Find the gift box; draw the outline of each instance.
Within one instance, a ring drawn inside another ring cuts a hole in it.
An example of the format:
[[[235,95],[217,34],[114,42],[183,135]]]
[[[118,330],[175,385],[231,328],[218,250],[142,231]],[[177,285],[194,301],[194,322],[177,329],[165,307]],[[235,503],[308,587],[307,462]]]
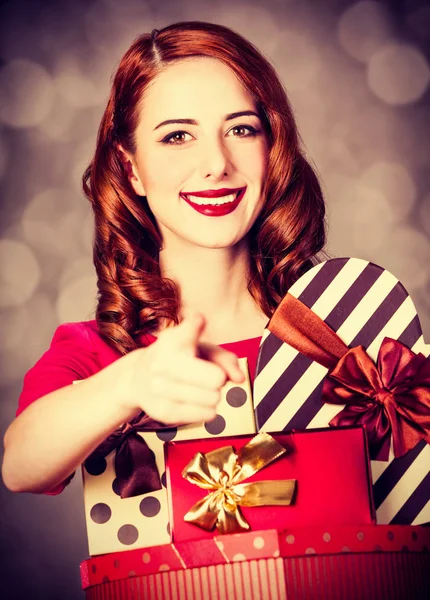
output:
[[[165,444],[167,482],[172,542],[210,538],[216,533],[228,533],[239,531],[319,525],[323,526],[357,524],[372,524],[374,517],[370,488],[369,462],[364,429],[359,427],[297,431],[281,434],[226,437],[215,440],[194,440]]]
[[[82,464],[86,524],[90,556],[94,555],[170,543],[170,530],[167,500],[163,446],[165,441],[216,437],[227,434],[255,432],[255,426],[250,383],[246,359],[239,359],[240,366],[246,378],[243,384],[228,383],[223,387],[217,417],[209,423],[166,428],[153,431],[146,430],[150,424],[143,419],[139,426],[125,425],[118,430],[92,455]],[[139,493],[139,489],[148,489],[145,493]]]
[[[258,358],[253,395],[258,430],[309,428],[361,423],[367,427],[377,524],[419,524],[430,522],[430,360],[430,346],[425,345],[418,317],[413,302],[402,285],[391,273],[369,262],[354,258],[343,258],[326,261],[309,270],[291,288],[272,317],[263,335]]]
[[[327,600],[350,598],[356,600],[379,600],[384,597],[393,600],[406,600],[430,597],[430,572],[428,568],[430,541],[430,529],[417,526],[363,526],[292,528],[286,531],[268,530],[213,537],[207,540],[191,541],[94,557],[83,562],[80,566],[82,585],[88,599],[104,600],[108,598],[164,600],[183,598],[190,600],[222,599],[247,600],[251,598],[302,600],[321,598]]]

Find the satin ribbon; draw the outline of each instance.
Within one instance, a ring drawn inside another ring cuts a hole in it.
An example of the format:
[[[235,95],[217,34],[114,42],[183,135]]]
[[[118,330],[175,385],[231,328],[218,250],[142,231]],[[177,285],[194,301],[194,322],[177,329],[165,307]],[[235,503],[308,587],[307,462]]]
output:
[[[322,402],[346,405],[330,422],[330,426],[362,425],[366,427],[371,459],[388,460],[391,434],[393,438],[394,457],[401,457],[423,439],[430,444],[430,361],[420,353],[416,354],[397,340],[386,338],[381,343],[376,366],[361,345],[350,350],[334,331],[310,309],[291,295],[287,293],[267,326],[271,332],[303,354],[329,369],[329,374],[323,383]]]
[[[110,434],[106,440],[99,445],[95,451],[91,454],[90,458],[104,458],[114,450],[116,450],[114,463],[118,489],[122,498],[132,497],[162,489],[161,482],[154,455],[143,438],[137,432],[142,431],[152,431],[166,429],[166,426],[152,419],[142,412],[131,420]]]
[[[250,527],[240,511],[239,506],[291,505],[297,480],[277,481],[264,481],[241,483],[279,457],[286,453],[286,449],[267,433],[258,433],[247,445],[235,452],[232,446],[223,447],[205,454],[197,453],[183,471],[181,475],[191,483],[209,491],[208,495],[196,503],[185,516],[184,520],[210,531],[216,526],[220,534],[247,531]]]

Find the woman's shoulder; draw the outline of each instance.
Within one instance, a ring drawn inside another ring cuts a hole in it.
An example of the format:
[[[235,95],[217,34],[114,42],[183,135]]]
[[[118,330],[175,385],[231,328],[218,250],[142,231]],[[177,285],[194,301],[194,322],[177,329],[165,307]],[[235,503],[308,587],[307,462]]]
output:
[[[54,338],[62,339],[64,337],[75,336],[84,338],[89,339],[95,334],[100,336],[99,329],[96,319],[91,320],[82,321],[76,322],[66,322],[59,325],[55,331]]]
[[[77,322],[67,322],[58,326],[54,333],[50,348],[51,351],[68,352],[75,352],[83,359],[85,355],[93,357],[99,368],[106,366],[121,356],[121,352],[112,345],[101,335],[97,321],[94,319],[90,320]]]
[[[77,322],[67,322],[58,326],[53,335],[52,344],[68,342],[77,343],[86,346],[88,350],[96,353],[107,352],[113,356],[121,356],[120,352],[112,346],[100,332],[99,326],[96,319]],[[139,337],[138,342],[140,346],[147,346],[156,339],[153,335],[147,334]]]
[[[87,344],[89,349],[96,350],[97,345],[106,343],[100,334],[98,325],[96,319],[77,322],[66,322],[59,325],[56,329],[53,336],[51,346],[63,342],[73,342]]]
[[[107,342],[101,335],[96,320],[77,322],[67,322],[58,326],[54,332],[50,345],[35,364],[28,370],[24,377],[23,388],[20,396],[18,414],[28,405],[41,396],[79,380],[84,379],[93,375],[121,357],[121,353]]]

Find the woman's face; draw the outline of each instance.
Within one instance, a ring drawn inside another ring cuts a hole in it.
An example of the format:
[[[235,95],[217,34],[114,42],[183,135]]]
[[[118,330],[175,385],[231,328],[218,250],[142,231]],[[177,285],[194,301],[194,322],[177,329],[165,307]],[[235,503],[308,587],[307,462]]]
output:
[[[228,67],[218,60],[202,57],[181,60],[167,66],[146,90],[140,108],[140,118],[136,133],[136,151],[132,159],[133,168],[132,185],[137,195],[144,195],[158,223],[163,239],[163,247],[177,247],[178,240],[207,248],[231,247],[242,239],[253,225],[263,205],[261,194],[267,164],[268,142],[252,96]]]

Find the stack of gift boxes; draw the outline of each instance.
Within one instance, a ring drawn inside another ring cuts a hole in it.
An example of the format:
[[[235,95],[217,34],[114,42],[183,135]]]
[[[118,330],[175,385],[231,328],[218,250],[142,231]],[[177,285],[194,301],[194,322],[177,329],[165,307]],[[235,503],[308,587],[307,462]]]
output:
[[[357,259],[334,259],[312,268],[291,288],[263,333],[253,388],[249,379],[246,358],[239,361],[246,379],[244,384],[225,384],[216,420],[206,424],[155,430],[125,428],[121,439],[136,435],[146,443],[161,480],[150,491],[125,483],[116,456],[118,447],[105,456],[91,456],[83,466],[84,494],[90,558],[81,564],[82,583],[88,598],[212,599],[221,598],[425,598],[430,592],[428,569],[430,530],[422,525],[430,521],[430,395],[430,348],[425,345],[412,301],[393,275],[371,263]],[[128,468],[128,483],[134,477]]]

